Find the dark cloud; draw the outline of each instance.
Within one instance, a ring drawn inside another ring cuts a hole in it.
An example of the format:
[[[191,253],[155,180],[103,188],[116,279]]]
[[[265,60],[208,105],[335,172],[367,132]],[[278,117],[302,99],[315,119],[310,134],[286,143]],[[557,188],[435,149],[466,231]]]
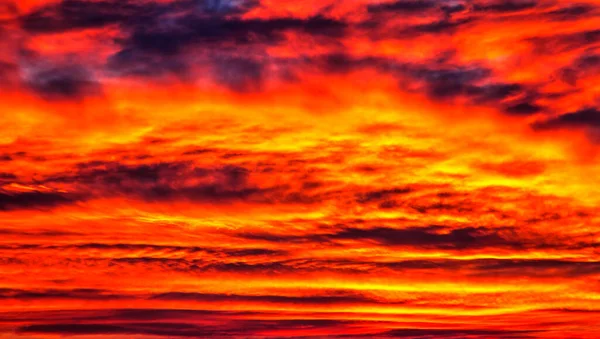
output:
[[[9,181],[16,180],[17,178],[16,174],[4,172],[0,172],[0,181]]]
[[[572,33],[564,33],[539,37],[533,37],[528,39],[529,42],[533,44],[536,52],[540,54],[552,54],[584,48],[596,43],[600,42],[600,30],[589,30]]]
[[[0,211],[4,211],[20,209],[52,208],[61,205],[71,204],[80,200],[82,198],[71,194],[60,193],[54,192],[41,192],[37,191],[27,192],[14,192],[0,191]]]
[[[504,101],[521,97],[538,95],[535,91],[521,84],[501,82],[495,79],[490,69],[476,64],[453,64],[446,60],[417,63],[403,62],[399,60],[388,59],[379,57],[366,57],[356,58],[346,54],[330,54],[311,62],[327,73],[346,73],[369,68],[387,74],[391,74],[398,78],[400,87],[405,90],[425,93],[433,99],[442,100],[466,99],[473,104],[486,105],[501,105]],[[525,107],[512,107],[513,110],[525,109]]]
[[[434,67],[418,67],[411,68],[406,68],[405,73],[409,75],[415,80],[420,80],[424,83],[426,92],[432,97],[438,99],[454,98],[459,96],[473,94],[477,95],[481,89],[474,84],[490,76],[490,71],[486,69],[478,67]]]
[[[561,80],[572,86],[576,86],[580,78],[585,78],[585,77],[598,75],[600,72],[600,55],[589,51],[587,51],[573,61],[570,65],[559,70],[558,74]]]
[[[533,274],[542,276],[554,276],[560,271],[563,276],[571,277],[585,275],[594,275],[600,273],[600,262],[588,261],[575,261],[552,259],[517,259],[513,260],[507,259],[501,260],[488,259],[484,260],[478,260],[474,262],[474,269],[485,275],[497,275],[503,273],[509,275],[526,275]]]
[[[217,58],[212,61],[214,76],[216,82],[237,91],[245,92],[248,91],[255,91],[260,89],[265,77],[265,64],[251,58],[231,57],[224,58]]]
[[[285,42],[285,33],[292,32],[302,35],[308,35],[323,41],[342,37],[346,32],[347,23],[322,16],[303,18],[286,17],[263,19],[244,19],[236,16],[202,15],[192,12],[185,12],[169,19],[173,23],[167,26],[156,23],[133,25],[128,35],[117,41],[122,49],[109,57],[106,64],[110,73],[117,76],[127,76],[160,77],[175,75],[182,80],[193,81],[203,77],[236,91],[252,91],[260,89],[270,62],[251,55],[261,55],[266,46]],[[207,69],[197,70],[199,65],[205,65]]]
[[[148,53],[134,49],[128,48],[120,51],[109,57],[106,64],[107,69],[112,75],[119,76],[133,76],[159,78],[164,76],[175,75],[185,79],[189,74],[191,67],[188,61],[182,58],[175,56],[170,57]]]
[[[201,20],[213,17],[224,17],[230,15],[236,15],[244,13],[258,5],[260,1],[254,0],[179,0],[163,3],[151,1],[121,0],[100,0],[96,1],[74,0],[63,0],[58,2],[46,5],[24,15],[20,19],[21,27],[28,32],[36,34],[51,33],[57,33],[74,30],[100,28],[110,25],[119,25],[124,29],[143,26],[161,26],[161,21],[171,20],[173,16],[184,14],[195,15]]]
[[[197,6],[201,8],[204,12],[212,14],[227,14],[227,15],[244,13],[254,8],[260,4],[260,0],[207,0],[203,1],[195,1]]]
[[[292,296],[270,295],[248,295],[226,294],[212,294],[183,292],[170,292],[152,296],[153,299],[166,300],[180,300],[204,302],[225,302],[229,301],[242,302],[260,302],[294,304],[311,305],[347,304],[368,303],[378,302],[376,300],[359,295],[327,295],[305,296]]]
[[[596,10],[595,6],[589,4],[585,4],[575,4],[564,7],[548,12],[549,17],[555,20],[563,20],[565,21],[576,20],[584,16],[590,15]]]
[[[496,277],[500,276],[513,277],[528,276],[551,277],[559,275],[566,277],[571,277],[589,275],[594,275],[600,273],[600,262],[584,261],[576,261],[553,259],[479,259],[469,260],[447,259],[441,259],[439,260],[412,260],[396,262],[380,263],[370,263],[375,267],[391,269],[395,271],[420,270],[443,270],[451,272],[462,272],[467,275],[474,276],[489,276]]]
[[[71,232],[63,231],[48,229],[28,230],[8,229],[4,228],[0,228],[0,235],[14,235],[22,237],[61,237],[73,235],[80,235],[80,233]],[[28,249],[37,247],[29,247],[32,245],[0,245],[0,248],[7,249],[19,249],[23,247]]]
[[[481,103],[491,103],[498,102],[521,93],[526,90],[522,85],[514,83],[494,83],[478,86],[474,86],[467,90],[467,94],[473,97],[476,102]]]
[[[299,319],[297,320],[247,320],[239,321],[235,324],[227,324],[218,328],[214,326],[179,322],[125,323],[112,324],[96,323],[83,324],[79,323],[42,324],[23,326],[17,330],[21,333],[34,333],[72,335],[103,335],[113,334],[128,335],[139,334],[172,337],[204,337],[255,336],[264,330],[285,329],[289,331],[339,329],[340,326],[354,324],[350,321]],[[366,337],[375,336],[385,338],[429,338],[433,337],[446,338],[480,338],[484,337],[509,338],[529,338],[538,331],[466,329],[397,329],[363,336],[357,334],[353,337]],[[340,338],[348,337],[341,334]]]
[[[346,23],[321,16],[310,17],[305,19],[293,18],[248,19],[215,17],[200,18],[195,15],[188,15],[180,18],[170,27],[163,27],[143,25],[138,26],[130,36],[122,42],[123,50],[130,50],[157,55],[165,55],[172,56],[180,53],[186,48],[191,46],[212,47],[239,46],[247,44],[270,43],[282,41],[284,32],[291,31],[317,36],[334,38],[342,36],[345,31]]]
[[[581,56],[574,61],[573,66],[577,69],[590,71],[590,69],[594,70],[598,70],[600,67],[600,56],[599,54],[589,53],[585,53],[585,54]]]
[[[600,127],[600,112],[595,108],[586,108],[580,110],[564,114],[551,118],[533,123],[532,127],[537,130],[544,130],[568,128]]]
[[[105,335],[109,334],[128,335],[149,335],[169,337],[237,337],[258,336],[261,331],[277,329],[296,330],[315,330],[339,327],[353,322],[336,320],[301,319],[287,320],[239,320],[221,323],[218,327],[213,323],[199,319],[192,322],[184,322],[185,318],[176,319],[173,323],[160,318],[152,322],[142,322],[124,321],[115,314],[109,319],[118,321],[113,324],[102,321],[49,323],[40,321],[39,323],[19,327],[16,332],[21,333],[56,334],[67,335]],[[151,316],[162,315],[157,312],[140,310],[135,312],[141,315],[147,314]],[[204,319],[210,320],[209,316],[219,314],[217,313],[204,312]],[[188,316],[196,314],[183,311],[181,314]],[[165,310],[166,314],[169,315],[170,310]]]
[[[96,265],[108,265],[112,267],[120,267],[124,269],[131,266],[145,270],[156,270],[175,271],[189,273],[205,273],[219,274],[223,272],[241,274],[258,274],[266,276],[276,276],[282,274],[291,274],[300,272],[313,273],[328,271],[333,271],[348,274],[368,273],[357,267],[355,262],[351,261],[311,259],[290,259],[266,257],[258,257],[251,260],[237,260],[231,255],[228,260],[200,259],[164,258],[150,257],[103,259],[85,259],[88,263]],[[366,267],[377,267],[371,263],[361,263]],[[348,294],[335,294],[336,297],[343,296],[347,298]],[[286,238],[282,237],[275,240],[271,236],[270,240],[277,241]],[[326,242],[325,237],[321,237],[322,243]],[[249,234],[245,239],[252,238]],[[261,237],[257,234],[254,238]]]
[[[63,323],[67,322],[84,323],[94,323],[99,322],[104,323],[112,321],[133,322],[141,322],[159,320],[166,321],[194,319],[205,317],[216,317],[226,315],[249,315],[254,313],[239,311],[235,312],[221,311],[169,309],[154,308],[152,309],[140,309],[131,308],[127,309],[98,309],[94,310],[86,309],[80,309],[53,311],[51,310],[39,311],[9,312],[1,313],[0,322],[8,322],[10,321],[36,323]]]
[[[474,21],[476,18],[469,17],[458,19],[454,19],[446,17],[444,19],[438,20],[432,22],[421,24],[416,25],[408,27],[400,31],[398,35],[399,38],[411,38],[416,35],[429,34],[453,34],[457,29]]]
[[[415,201],[408,206],[420,213],[425,214],[433,212],[437,214],[438,213],[443,212],[466,213],[474,211],[474,205],[471,201],[465,200],[459,200],[461,201],[445,202],[442,201],[433,203],[426,203]]]
[[[0,288],[0,299],[32,300],[45,299],[71,299],[94,300],[109,300],[126,298],[127,296],[112,293],[108,291],[93,289],[83,289],[61,290],[54,289],[38,290],[4,289]]]
[[[293,32],[329,40],[343,36],[347,23],[319,15],[306,18],[283,17],[263,19],[244,19],[239,15],[257,6],[259,2],[255,0],[179,0],[166,3],[107,0],[96,1],[64,0],[57,3],[46,5],[23,16],[20,21],[23,28],[32,33],[49,33],[102,27],[114,24],[119,25],[123,34],[115,41],[122,48],[107,59],[106,66],[109,74],[116,76],[160,77],[174,75],[186,80],[196,79],[206,73],[206,69],[193,74],[196,65],[207,64],[214,70],[213,80],[235,90],[259,89],[265,67],[263,62],[247,57],[241,58],[239,51],[244,46],[252,46],[256,49],[264,49],[266,44],[272,44],[284,41],[286,32]],[[61,89],[51,93],[75,94],[81,77],[50,76],[54,81],[52,87]],[[47,88],[42,84],[35,87]]]
[[[198,149],[193,149],[185,152],[181,154],[184,155],[197,155],[211,153],[215,151],[213,149],[203,148],[196,148]]]
[[[357,194],[356,199],[358,203],[364,204],[374,202],[376,202],[390,198],[400,195],[404,195],[413,192],[413,189],[408,187],[403,187],[399,188],[379,190],[362,193]]]
[[[257,273],[267,275],[285,273],[290,273],[296,271],[297,269],[294,265],[284,262],[274,262],[256,263],[236,262],[228,263],[222,262],[224,263],[211,263],[201,266],[195,266],[199,269],[220,272],[245,273]],[[309,269],[305,270],[309,272]]]
[[[104,335],[111,334],[130,335],[139,334],[160,336],[179,337],[202,337],[227,334],[226,331],[220,331],[216,329],[205,329],[199,326],[183,323],[174,323],[155,322],[151,323],[130,323],[110,325],[112,324],[92,323],[39,324],[24,326],[19,328],[17,332],[24,333],[38,333],[51,334],[74,335]]]
[[[310,62],[316,65],[327,73],[340,73],[344,74],[364,68],[384,69],[383,70],[394,68],[393,62],[394,61],[376,57],[370,57],[356,58],[350,55],[343,53],[332,53],[334,54],[329,54],[317,59],[311,59]]]
[[[151,16],[159,14],[160,7],[156,5],[151,5],[147,3],[143,5],[130,0],[106,0],[96,1],[74,0],[63,0],[57,3],[51,3],[35,10],[21,17],[21,26],[27,31],[31,33],[57,33],[74,30],[103,27],[112,24],[119,24],[127,22],[132,22],[148,20]]]
[[[90,72],[82,66],[72,65],[64,65],[54,66],[44,67],[36,69],[27,77],[26,84],[29,88],[42,97],[48,99],[77,99],[86,96],[98,94],[100,91],[100,84],[95,80]]]
[[[110,25],[118,25],[125,30],[133,27],[161,25],[161,21],[170,20],[172,16],[181,14],[196,15],[201,19],[230,15],[241,14],[257,6],[259,2],[255,0],[178,0],[163,3],[151,1],[121,0],[100,0],[96,1],[74,0],[64,0],[49,4],[38,8],[20,17],[21,28],[32,34],[57,33],[74,30],[100,28]]]
[[[516,249],[521,249],[527,246],[544,246],[544,243],[536,243],[525,238],[519,237],[513,228],[497,228],[475,227],[452,228],[441,226],[426,226],[424,227],[394,228],[388,227],[360,228],[343,227],[333,233],[320,233],[309,235],[291,235],[260,233],[245,233],[237,235],[243,238],[273,242],[280,242],[303,243],[308,242],[336,244],[340,240],[348,240],[372,242],[387,246],[429,248],[446,249],[444,250],[457,249],[505,248]]]
[[[540,331],[514,330],[498,330],[476,329],[414,329],[396,329],[378,334],[384,337],[399,338],[458,338],[515,338],[533,338],[533,335]]]
[[[436,1],[422,0],[401,0],[399,1],[389,2],[385,2],[381,3],[368,5],[367,9],[371,13],[378,13],[387,12],[403,14],[418,14],[428,10],[433,9],[437,7]]]
[[[78,164],[75,171],[55,175],[46,179],[45,183],[57,183],[74,185],[79,191],[86,191],[96,196],[111,195],[147,195],[153,199],[159,199],[160,190],[168,191],[170,182],[177,180],[181,181],[180,175],[185,174],[187,178],[201,178],[206,177],[206,170],[192,168],[186,163],[179,162],[171,163],[158,163],[134,165],[125,165],[118,162],[91,162]]]
[[[482,227],[471,227],[451,229],[439,226],[430,226],[428,227],[415,227],[403,229],[399,229],[384,227],[379,227],[367,229],[349,228],[343,230],[330,236],[333,239],[358,240],[374,241],[381,244],[391,246],[402,246],[431,247],[445,249],[460,249],[494,247],[522,248],[525,244],[520,240],[516,240],[510,230],[504,229],[494,229]]]
[[[53,250],[57,251],[74,250],[119,250],[127,252],[142,252],[147,253],[151,252],[187,254],[201,254],[235,258],[246,257],[265,256],[272,257],[286,254],[285,250],[280,250],[260,248],[229,248],[167,245],[139,244],[129,244],[119,243],[115,244],[101,243],[78,243],[80,244],[56,245],[48,245],[28,244],[10,245],[4,248],[19,250],[26,250],[30,251],[39,250]],[[77,235],[77,233],[64,232],[43,230],[26,232],[21,232],[10,229],[0,229],[0,234],[12,234],[26,236],[54,236]]]
[[[477,11],[497,13],[508,13],[517,12],[534,8],[539,4],[535,1],[527,0],[492,0],[479,3],[473,4],[472,10]]]
[[[538,113],[542,111],[542,107],[532,102],[519,102],[521,103],[517,103],[507,106],[504,111],[509,114],[514,115],[529,115]]]
[[[239,166],[227,165],[203,168],[194,166],[191,162],[158,163],[137,165],[127,165],[116,162],[100,162],[98,163],[82,163],[77,166],[77,171],[59,174],[47,178],[43,181],[49,185],[58,183],[74,185],[76,191],[85,192],[94,197],[108,197],[121,195],[152,202],[163,201],[188,201],[204,203],[230,203],[236,201],[264,204],[282,203],[289,204],[311,204],[328,197],[321,195],[308,195],[288,185],[264,186],[254,182],[251,171]]]

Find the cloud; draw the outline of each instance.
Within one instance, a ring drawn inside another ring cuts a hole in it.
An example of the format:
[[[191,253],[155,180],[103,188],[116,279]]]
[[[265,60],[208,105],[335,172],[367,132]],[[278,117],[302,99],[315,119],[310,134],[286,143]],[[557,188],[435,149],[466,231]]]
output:
[[[532,9],[538,5],[538,3],[534,1],[528,0],[493,0],[489,1],[483,1],[479,3],[474,4],[473,9],[475,11],[487,12],[498,13],[509,13],[518,12],[526,10]]]
[[[4,172],[0,172],[0,181],[12,181],[17,179],[17,177],[15,174],[11,173]]]
[[[158,78],[170,75],[176,75],[185,79],[186,75],[190,73],[191,65],[185,59],[176,57],[166,57],[149,53],[144,53],[134,49],[124,49],[109,57],[106,64],[107,69],[110,74],[117,77],[132,76]]]
[[[561,53],[584,48],[594,44],[600,42],[600,30],[586,30],[573,33],[560,33],[553,35],[529,38],[528,41],[534,46],[537,53],[541,55],[551,53]]]
[[[127,0],[105,0],[95,1],[73,0],[62,0],[58,2],[47,4],[31,12],[24,15],[20,18],[22,28],[28,32],[36,34],[53,33],[57,33],[74,30],[95,28],[99,28],[113,24],[124,24],[128,22],[134,22],[130,18],[136,18],[136,21],[146,21],[156,15],[160,14],[161,6]]]
[[[108,291],[94,289],[83,289],[61,290],[56,289],[36,290],[28,290],[14,289],[0,288],[0,299],[30,300],[51,299],[69,299],[92,300],[113,300],[126,298],[128,296],[116,294]]]
[[[21,209],[27,209],[50,208],[62,205],[71,204],[81,200],[81,197],[73,194],[50,192],[41,192],[37,191],[27,192],[4,192],[0,191],[0,211],[7,211]]]
[[[600,112],[595,108],[591,107],[568,113],[563,114],[555,117],[533,123],[532,126],[535,130],[550,130],[554,129],[596,127],[600,127]]]
[[[265,66],[263,63],[250,58],[232,57],[227,57],[223,58],[215,58],[213,61],[213,69],[216,82],[224,85],[234,90],[242,92],[251,91],[256,91],[260,89],[265,77]]]
[[[379,334],[383,336],[394,338],[458,338],[488,338],[492,337],[497,338],[534,338],[534,335],[540,331],[520,330],[498,330],[476,329],[395,329]]]
[[[432,1],[424,0],[400,0],[402,1],[386,2],[368,5],[367,8],[370,13],[379,13],[386,12],[402,14],[411,14],[413,15],[425,11],[436,8],[437,6],[436,2]]]
[[[408,39],[417,35],[421,36],[426,35],[431,35],[446,34],[451,35],[455,33],[460,28],[474,21],[476,19],[469,17],[458,19],[453,19],[446,17],[443,19],[434,21],[426,23],[409,26],[399,32],[398,35],[399,38]]]
[[[579,81],[586,78],[596,76],[600,73],[600,55],[598,54],[587,51],[572,61],[571,65],[568,66],[561,69],[557,72],[561,80],[572,86],[577,86]]]
[[[385,246],[411,247],[418,248],[430,248],[448,250],[457,250],[493,248],[521,249],[528,246],[537,247],[545,246],[543,240],[537,243],[533,240],[519,235],[515,229],[509,228],[466,227],[458,228],[447,227],[434,225],[430,226],[401,228],[381,227],[366,228],[344,227],[330,233],[317,233],[309,235],[286,235],[263,233],[241,233],[237,236],[249,239],[273,242],[288,242],[299,243],[310,242],[334,244],[341,240],[349,240],[367,243],[374,243]]]
[[[53,65],[48,67],[44,66],[40,68],[29,72],[26,81],[26,85],[37,94],[44,98],[52,100],[73,99],[79,99],[86,96],[95,95],[100,92],[100,84],[96,81],[88,70],[81,66],[73,65]]]
[[[196,319],[204,317],[217,317],[225,315],[250,315],[255,312],[233,311],[203,310],[192,310],[160,308],[145,309],[137,308],[107,308],[103,309],[83,309],[61,310],[60,311],[50,310],[33,311],[13,313],[3,313],[3,319],[20,322],[27,321],[34,323],[44,322],[49,323],[53,323],[74,322],[78,323],[93,322],[101,322],[106,323],[107,321],[124,322],[143,322],[157,320],[168,321],[177,320],[182,321],[190,319]]]
[[[510,231],[499,229],[492,229],[481,227],[471,227],[450,229],[438,226],[431,226],[427,227],[415,227],[403,229],[398,229],[383,227],[378,227],[369,229],[347,228],[330,236],[335,239],[359,240],[374,241],[383,245],[392,246],[431,247],[443,249],[461,249],[476,248],[497,247],[520,248],[524,246],[523,242],[513,239]]]
[[[358,58],[347,54],[335,53],[310,61],[327,74],[349,73],[365,69],[372,69],[384,74],[390,74],[397,78],[399,88],[405,91],[425,94],[431,99],[442,102],[463,100],[472,105],[483,105],[495,107],[508,114],[515,115],[526,115],[540,112],[543,108],[535,102],[535,98],[543,96],[533,88],[524,84],[512,82],[503,82],[494,75],[491,69],[475,63],[469,64],[454,63],[450,60],[434,59],[417,63],[405,60],[368,56]]]
[[[162,336],[194,337],[220,335],[226,334],[227,332],[214,329],[210,330],[204,329],[202,327],[184,323],[156,323],[138,323],[112,324],[92,323],[80,324],[76,323],[56,324],[39,324],[24,326],[20,327],[16,332],[25,333],[35,333],[73,335],[105,335],[114,334],[129,335],[138,334]]]
[[[115,258],[118,258],[118,251],[122,252],[122,255],[126,256],[132,253],[143,253],[148,256],[166,253],[176,253],[181,256],[186,255],[202,254],[206,256],[215,256],[223,259],[228,257],[233,259],[237,259],[247,257],[259,257],[263,256],[271,258],[288,254],[285,250],[262,248],[235,248],[186,246],[145,244],[109,243],[79,243],[77,244],[54,245],[48,244],[44,245],[40,244],[28,244],[10,245],[6,248],[18,250],[23,249],[30,251],[71,251],[75,250],[82,251],[92,250],[107,251],[111,253],[115,253]],[[53,236],[82,235],[78,233],[46,230],[42,230],[23,232],[10,229],[0,229],[0,234],[11,234],[23,236]]]
[[[363,264],[372,266],[372,270],[379,268],[385,268],[400,272],[405,272],[409,270],[420,270],[427,271],[436,270],[440,274],[444,274],[440,271],[452,272],[454,274],[464,274],[468,276],[489,277],[523,277],[534,275],[541,277],[554,277],[559,276],[568,278],[580,276],[595,275],[600,271],[600,262],[594,261],[581,261],[554,259],[473,259],[469,260],[453,259],[432,259],[428,260],[409,260],[393,262],[379,263],[363,263]],[[591,243],[590,248],[595,247]]]
[[[579,261],[548,259],[536,259],[494,260],[490,259],[488,260],[479,260],[475,262],[475,269],[486,275],[495,275],[503,273],[507,275],[527,275],[536,272],[535,274],[546,276],[556,276],[556,272],[561,272],[561,276],[568,277],[572,277],[584,275],[594,275],[600,273],[600,262],[594,261]]]
[[[510,105],[505,108],[505,112],[512,115],[530,115],[538,113],[542,111],[542,107],[532,102],[519,102],[521,103],[516,103],[512,105]]]
[[[243,202],[261,204],[273,204],[277,203],[292,204],[313,204],[326,197],[317,194],[309,195],[302,191],[301,187],[295,188],[289,185],[270,185],[262,184],[253,178],[254,173],[243,167],[232,165],[217,165],[213,168],[207,167],[198,167],[188,161],[170,162],[133,165],[127,165],[117,162],[81,163],[74,172],[59,173],[48,177],[43,181],[48,185],[64,184],[71,185],[76,192],[84,192],[93,197],[105,197],[124,196],[150,202],[187,201],[199,203],[213,203],[218,204],[236,202]]]
[[[219,313],[187,311],[180,311],[179,314],[183,316],[204,315],[204,319],[196,319],[192,322],[185,322],[185,317],[177,319],[173,322],[167,322],[159,317],[161,321],[141,322],[126,321],[120,318],[121,314],[113,312],[108,319],[99,317],[96,322],[90,321],[83,323],[66,322],[54,323],[38,323],[19,327],[16,332],[22,333],[77,335],[108,335],[112,334],[129,335],[151,335],[169,337],[220,337],[243,336],[259,336],[263,330],[286,329],[287,331],[322,330],[339,327],[352,322],[348,321],[308,319],[278,320],[267,320],[257,319],[253,320],[221,321],[216,325],[211,320],[210,316],[218,315]],[[135,310],[135,317],[145,319],[163,315],[178,314],[176,310]],[[106,320],[120,320],[114,323],[106,322]]]
[[[245,19],[237,16],[212,15],[208,16],[190,11],[185,11],[169,18],[171,25],[150,24],[133,26],[118,42],[120,49],[107,58],[106,67],[108,74],[114,77],[132,76],[150,78],[176,77],[180,81],[195,83],[199,80],[220,85],[234,91],[243,92],[255,92],[263,89],[263,82],[267,81],[270,68],[285,68],[265,52],[267,48],[284,43],[292,35],[334,43],[334,39],[344,37],[348,25],[343,21],[318,15],[306,18],[285,17]]]
[[[184,13],[198,16],[198,19],[202,19],[243,14],[260,4],[255,0],[187,0],[159,2],[136,0],[99,0],[95,1],[73,0],[62,0],[57,2],[47,4],[24,15],[20,19],[21,27],[28,32],[33,34],[56,33],[86,29],[102,28],[111,25],[118,25],[124,29],[141,26],[152,25],[160,26],[160,20],[171,20],[173,15],[180,15]]]
[[[376,190],[363,193],[358,193],[356,199],[358,203],[365,204],[373,202],[377,202],[383,200],[395,197],[399,195],[404,195],[413,192],[413,189],[408,187],[404,187],[400,188],[393,188],[380,190]]]
[[[106,324],[98,323],[82,324],[72,323],[50,324],[39,324],[19,327],[18,332],[23,333],[35,333],[73,335],[141,334],[174,337],[210,337],[259,335],[260,331],[284,328],[288,331],[339,329],[338,327],[353,323],[349,321],[345,322],[334,320],[299,320],[249,320],[241,321],[237,325],[229,325],[218,328],[213,326],[188,324],[179,322],[175,323],[132,323]],[[443,338],[479,338],[492,336],[500,338],[527,338],[538,331],[465,329],[397,329],[388,331],[369,334],[389,338],[428,338],[433,336]],[[354,337],[364,337],[359,334]],[[339,336],[333,335],[334,339]],[[340,338],[346,337],[341,334]]]
[[[577,20],[585,16],[591,15],[597,8],[594,5],[582,3],[576,3],[574,4],[559,8],[548,12],[549,17],[555,20],[568,21],[572,21]]]
[[[164,300],[178,300],[204,302],[243,302],[241,303],[253,302],[264,303],[262,302],[273,303],[311,305],[349,304],[372,303],[378,302],[376,300],[359,295],[353,295],[349,294],[343,295],[324,295],[302,296],[263,295],[249,295],[227,294],[211,294],[187,292],[169,292],[152,296],[153,299]]]
[[[599,276],[597,234],[593,233],[595,189],[590,162],[574,164],[562,143],[572,144],[571,133],[555,133],[557,138],[539,138],[538,129],[550,134],[557,129],[599,129],[594,85],[600,66],[596,46],[600,41],[593,25],[597,4],[482,0],[283,1],[265,0],[15,0],[11,15],[0,14],[0,90],[2,94],[0,146],[0,205],[4,224],[0,230],[0,260],[11,274],[0,291],[2,336],[66,336],[70,335],[188,337],[332,337],[465,338],[586,337],[585,316],[557,312],[541,316],[511,312],[523,308],[588,307],[598,287],[588,283]],[[504,329],[480,322],[483,314],[494,314],[496,324],[521,324]],[[40,312],[13,310],[23,304],[35,304]],[[564,334],[563,322],[582,331]],[[519,331],[547,327],[549,334]],[[576,150],[587,154],[594,145]]]
[[[215,17],[201,18],[191,14],[180,17],[171,27],[149,26],[137,26],[131,35],[122,42],[123,49],[152,54],[172,56],[183,52],[186,47],[197,46],[210,48],[227,46],[234,44],[241,46],[247,44],[257,44],[262,43],[271,44],[284,40],[283,33],[289,31],[316,36],[333,38],[343,36],[347,25],[343,22],[321,16],[315,16],[304,19],[292,18],[250,19]]]

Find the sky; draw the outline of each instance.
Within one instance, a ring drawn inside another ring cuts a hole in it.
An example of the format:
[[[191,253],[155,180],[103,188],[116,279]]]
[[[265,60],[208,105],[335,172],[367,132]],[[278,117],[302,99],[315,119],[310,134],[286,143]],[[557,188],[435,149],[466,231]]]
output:
[[[600,338],[600,62],[600,1],[596,0],[342,0],[4,0],[0,5],[0,339],[323,338],[581,338]]]

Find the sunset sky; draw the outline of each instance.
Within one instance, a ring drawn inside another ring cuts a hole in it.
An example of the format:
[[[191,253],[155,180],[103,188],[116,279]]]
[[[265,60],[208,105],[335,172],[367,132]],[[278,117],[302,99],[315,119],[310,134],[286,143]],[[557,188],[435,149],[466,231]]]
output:
[[[600,338],[600,79],[600,0],[294,0],[0,0],[0,339],[315,338]]]

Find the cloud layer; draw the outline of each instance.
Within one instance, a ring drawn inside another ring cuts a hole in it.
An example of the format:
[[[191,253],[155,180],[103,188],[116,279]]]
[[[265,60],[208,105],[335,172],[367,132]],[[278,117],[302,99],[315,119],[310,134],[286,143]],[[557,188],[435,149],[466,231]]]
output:
[[[53,337],[144,338],[596,338],[598,329],[592,320],[600,310],[600,232],[598,227],[600,114],[598,80],[600,73],[599,1],[393,0],[372,1],[176,0],[26,0],[0,5],[0,339]]]

